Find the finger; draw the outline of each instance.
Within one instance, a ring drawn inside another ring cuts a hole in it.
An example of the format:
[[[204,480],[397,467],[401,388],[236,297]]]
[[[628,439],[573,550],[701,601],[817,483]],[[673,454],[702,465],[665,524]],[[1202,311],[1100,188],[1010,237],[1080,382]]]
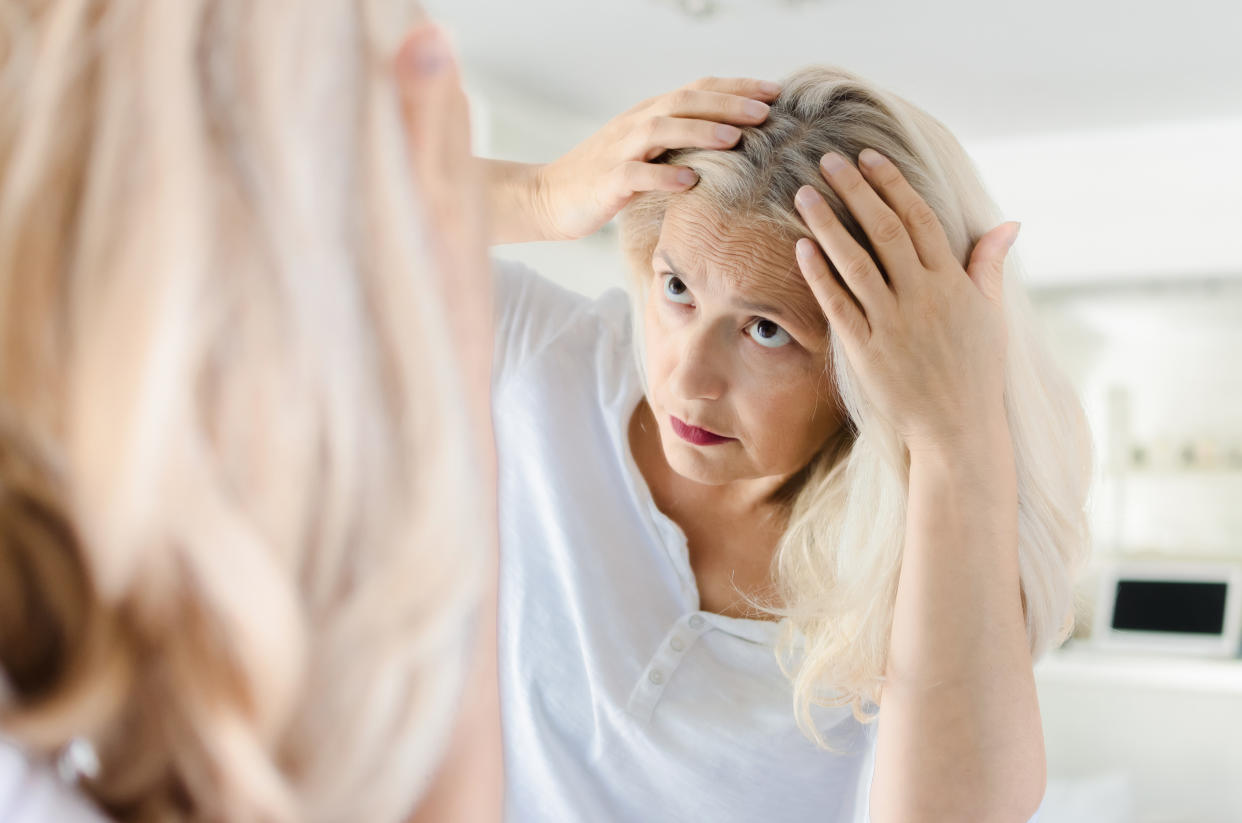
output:
[[[404,122],[410,167],[429,223],[429,238],[442,265],[451,271],[461,271],[477,262],[468,259],[480,245],[486,218],[482,192],[481,168],[472,155],[468,101],[462,89],[452,47],[445,32],[433,24],[424,24],[409,34],[399,50],[396,60],[397,82],[399,86],[401,115]]]
[[[695,91],[708,92],[761,101],[766,103],[775,100],[781,92],[781,86],[777,83],[749,78],[728,78],[706,77],[685,85],[671,93],[675,94],[684,91]],[[670,94],[661,94],[640,101],[621,113],[624,117],[655,110],[666,105],[666,99]]]
[[[858,305],[850,291],[837,280],[817,244],[808,238],[800,238],[795,245],[795,254],[800,270],[825,314],[830,326],[842,334],[848,346],[862,346],[870,339],[871,328],[864,312]]]
[[[1016,222],[1007,222],[983,235],[973,249],[966,269],[967,273],[985,295],[995,302],[1000,303],[1003,292],[1003,278],[1004,262],[1011,247],[1016,240],[1021,224]]]
[[[444,179],[451,182],[468,169],[475,168],[472,155],[469,103],[461,84],[455,59],[444,72],[448,76],[441,82],[445,88],[442,107],[439,116],[442,125],[435,130],[437,137],[436,156],[442,159],[443,164],[438,170],[438,174]]]
[[[947,267],[960,264],[953,253],[944,230],[936,214],[910,184],[894,163],[874,149],[868,148],[861,151],[859,169],[902,222],[909,234],[917,255],[927,269],[943,270]]]
[[[904,224],[855,167],[834,151],[822,157],[821,172],[855,218],[870,241],[894,288],[900,290],[903,280],[917,272],[921,274],[923,267]],[[833,250],[828,248],[831,257]]]
[[[802,186],[795,198],[796,208],[827,256],[865,312],[871,326],[894,309],[896,299],[868,251],[857,242],[838,219],[820,193],[810,186]]]
[[[767,118],[770,108],[765,102],[744,96],[720,92],[683,88],[663,96],[653,108],[653,113],[674,117],[691,118],[744,125],[754,125],[762,122]]]
[[[469,151],[468,107],[460,87],[451,48],[444,33],[435,24],[424,24],[409,34],[397,54],[397,76],[401,94],[401,107],[414,175],[427,194],[436,194],[442,180],[461,164],[463,150]]]
[[[675,117],[658,116],[647,120],[643,126],[635,131],[629,156],[650,160],[669,149],[693,147],[715,149],[729,148],[737,143],[741,136],[741,130],[734,125]]]
[[[649,191],[685,191],[697,183],[698,179],[697,175],[693,170],[686,167],[647,163],[636,161],[629,161],[620,165],[614,170],[611,189],[618,200],[627,200],[638,192]]]
[[[707,76],[694,81],[685,87],[689,88],[742,96],[762,100],[772,100],[779,96],[781,89],[780,84],[753,78],[723,78],[712,76]]]

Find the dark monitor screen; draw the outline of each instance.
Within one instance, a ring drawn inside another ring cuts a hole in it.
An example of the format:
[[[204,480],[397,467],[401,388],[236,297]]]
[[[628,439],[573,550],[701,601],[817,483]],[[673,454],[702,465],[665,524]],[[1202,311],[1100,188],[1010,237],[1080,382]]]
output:
[[[1122,579],[1117,582],[1112,628],[1122,630],[1217,635],[1223,634],[1227,585],[1224,581],[1201,581],[1131,580]]]

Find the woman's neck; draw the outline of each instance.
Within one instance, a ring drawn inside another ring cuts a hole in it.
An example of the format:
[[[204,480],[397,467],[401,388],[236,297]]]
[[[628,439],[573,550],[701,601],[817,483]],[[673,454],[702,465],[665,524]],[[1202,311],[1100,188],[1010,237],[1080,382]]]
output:
[[[747,597],[773,604],[777,603],[770,572],[772,558],[787,523],[784,508],[764,502],[741,505],[737,498],[721,495],[718,487],[697,483],[678,475],[665,460],[655,419],[644,399],[632,417],[629,432],[631,450],[657,507],[680,527],[686,537],[690,566],[695,578],[700,609],[739,618],[774,620],[769,613],[753,607]]]

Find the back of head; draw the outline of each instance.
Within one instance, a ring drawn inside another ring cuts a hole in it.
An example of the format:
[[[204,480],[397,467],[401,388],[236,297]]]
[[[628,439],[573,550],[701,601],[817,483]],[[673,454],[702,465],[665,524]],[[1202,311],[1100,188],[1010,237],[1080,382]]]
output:
[[[479,484],[455,365],[438,343],[449,336],[423,238],[390,63],[400,37],[420,14],[413,2],[294,2],[113,0],[90,3],[30,0],[0,9],[0,674],[0,731],[35,753],[52,753],[76,735],[91,739],[103,769],[83,786],[107,813],[122,820],[396,820],[408,815],[439,756],[463,673],[469,624],[482,582],[489,515],[469,503]]]
[[[902,442],[890,424],[869,404],[838,335],[829,327],[833,380],[848,423],[777,495],[789,512],[788,526],[774,558],[773,571],[779,603],[766,604],[767,612],[788,619],[780,657],[794,684],[794,710],[807,736],[825,743],[811,716],[812,705],[852,705],[859,719],[874,719],[884,675],[904,534],[909,465]],[[682,149],[667,152],[654,161],[691,167],[700,181],[686,193],[651,192],[635,198],[621,215],[622,246],[631,272],[635,302],[644,292],[665,212],[676,197],[689,197],[736,222],[766,228],[789,243],[791,276],[800,277],[792,258],[795,239],[812,236],[794,207],[795,194],[804,184],[816,188],[857,243],[875,256],[871,242],[819,170],[819,160],[831,150],[855,162],[862,149],[871,147],[890,159],[937,216],[963,268],[977,240],[1001,221],[1001,214],[985,190],[969,157],[944,125],[914,105],[855,74],[835,67],[811,66],[787,76],[764,124],[745,128],[737,145],[729,150]],[[1090,433],[1076,393],[1045,347],[1022,281],[1017,255],[1006,257],[1004,308],[1009,336],[1005,399],[1019,475],[1019,560],[1028,638],[1034,658],[1068,637],[1075,609],[1074,583],[1090,554],[1085,505],[1091,470]],[[635,323],[642,323],[642,310],[633,311]]]

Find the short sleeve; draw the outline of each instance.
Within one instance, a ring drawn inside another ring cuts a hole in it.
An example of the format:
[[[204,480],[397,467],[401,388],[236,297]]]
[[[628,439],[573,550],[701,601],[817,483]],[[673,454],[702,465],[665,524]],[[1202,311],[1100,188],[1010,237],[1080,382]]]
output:
[[[495,259],[493,263],[495,320],[495,341],[492,384],[494,389],[520,368],[523,363],[546,346],[571,324],[576,315],[591,305],[591,298],[565,288],[540,275],[528,266],[519,262]]]

